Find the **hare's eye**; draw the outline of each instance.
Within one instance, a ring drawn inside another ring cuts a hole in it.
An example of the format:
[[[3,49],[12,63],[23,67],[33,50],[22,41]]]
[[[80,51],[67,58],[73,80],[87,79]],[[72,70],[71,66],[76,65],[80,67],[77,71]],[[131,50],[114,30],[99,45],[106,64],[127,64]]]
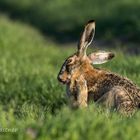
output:
[[[69,59],[67,63],[68,64],[70,64],[72,61],[72,59]]]

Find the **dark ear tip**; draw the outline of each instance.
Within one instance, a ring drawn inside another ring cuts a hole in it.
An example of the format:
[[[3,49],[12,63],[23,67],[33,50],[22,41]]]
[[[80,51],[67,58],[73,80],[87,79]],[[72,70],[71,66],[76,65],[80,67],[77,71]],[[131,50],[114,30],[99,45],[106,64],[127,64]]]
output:
[[[88,24],[91,23],[95,23],[95,20],[90,20],[89,19]]]
[[[115,54],[114,53],[110,53],[109,55],[109,59],[111,59],[115,57]]]

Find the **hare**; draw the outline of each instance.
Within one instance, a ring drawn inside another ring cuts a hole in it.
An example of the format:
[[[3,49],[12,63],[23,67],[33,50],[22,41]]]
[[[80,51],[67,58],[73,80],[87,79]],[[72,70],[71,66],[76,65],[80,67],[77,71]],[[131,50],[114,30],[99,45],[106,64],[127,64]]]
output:
[[[96,68],[91,65],[94,64],[101,64],[106,62],[110,60],[115,56],[114,53],[110,52],[101,51],[89,54],[88,56],[86,53],[87,47],[90,45],[93,39],[95,32],[95,22],[94,20],[90,20],[85,26],[84,30],[81,36],[80,40],[78,44],[78,49],[76,53],[75,53],[71,56],[67,58],[62,66],[60,71],[58,75],[58,79],[61,83],[66,84],[67,93],[70,103],[71,107],[87,107],[90,101],[95,101],[93,102],[99,103],[106,107],[110,109],[114,109],[124,114],[131,114],[133,113],[139,108],[140,104],[140,88],[137,87],[133,82],[126,78],[112,72],[101,69]]]

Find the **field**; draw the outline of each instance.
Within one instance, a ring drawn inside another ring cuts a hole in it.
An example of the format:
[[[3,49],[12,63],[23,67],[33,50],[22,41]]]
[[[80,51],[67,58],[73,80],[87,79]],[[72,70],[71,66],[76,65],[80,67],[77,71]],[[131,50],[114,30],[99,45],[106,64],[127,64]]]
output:
[[[66,57],[73,53],[76,49],[76,46],[71,48],[60,47],[59,45],[48,41],[42,35],[39,31],[28,25],[26,25],[17,21],[13,21],[2,15],[0,17],[0,128],[10,129],[15,128],[17,132],[0,132],[0,139],[20,139],[18,140],[27,139],[40,139],[53,140],[57,139],[60,140],[64,139],[71,140],[83,140],[87,139],[90,140],[94,139],[98,140],[102,139],[107,140],[116,140],[120,139],[127,140],[140,140],[140,112],[136,113],[133,117],[127,118],[100,108],[93,104],[87,109],[81,109],[73,111],[68,108],[67,102],[65,96],[65,87],[58,82],[56,77],[62,64]],[[128,77],[140,86],[140,74],[139,76],[140,68],[140,56],[130,56],[126,54],[125,55],[119,50],[124,46],[118,46],[118,48],[111,51],[116,52],[116,57],[113,61],[98,67],[103,67]],[[93,48],[89,51],[93,51]],[[63,50],[66,53],[62,53]]]

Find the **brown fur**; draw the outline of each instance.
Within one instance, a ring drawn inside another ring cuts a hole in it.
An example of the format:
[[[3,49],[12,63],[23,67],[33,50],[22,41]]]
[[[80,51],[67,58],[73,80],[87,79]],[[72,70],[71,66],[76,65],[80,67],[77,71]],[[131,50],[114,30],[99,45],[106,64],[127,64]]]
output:
[[[66,60],[62,66],[60,71],[58,75],[58,80],[63,83],[67,85],[67,95],[68,95],[71,107],[85,107],[90,103],[88,102],[93,101],[101,104],[107,107],[108,108],[112,108],[117,110],[121,113],[126,114],[132,114],[140,105],[140,88],[135,85],[132,81],[117,74],[107,71],[100,69],[94,68],[91,64],[92,62],[97,64],[98,63],[103,63],[113,58],[115,54],[108,52],[102,52],[90,54],[88,57],[86,54],[86,50],[88,46],[91,42],[93,38],[92,39],[92,34],[94,34],[95,29],[95,25],[94,21],[90,21],[86,25],[79,44],[78,45],[78,52],[73,55],[69,57]]]

